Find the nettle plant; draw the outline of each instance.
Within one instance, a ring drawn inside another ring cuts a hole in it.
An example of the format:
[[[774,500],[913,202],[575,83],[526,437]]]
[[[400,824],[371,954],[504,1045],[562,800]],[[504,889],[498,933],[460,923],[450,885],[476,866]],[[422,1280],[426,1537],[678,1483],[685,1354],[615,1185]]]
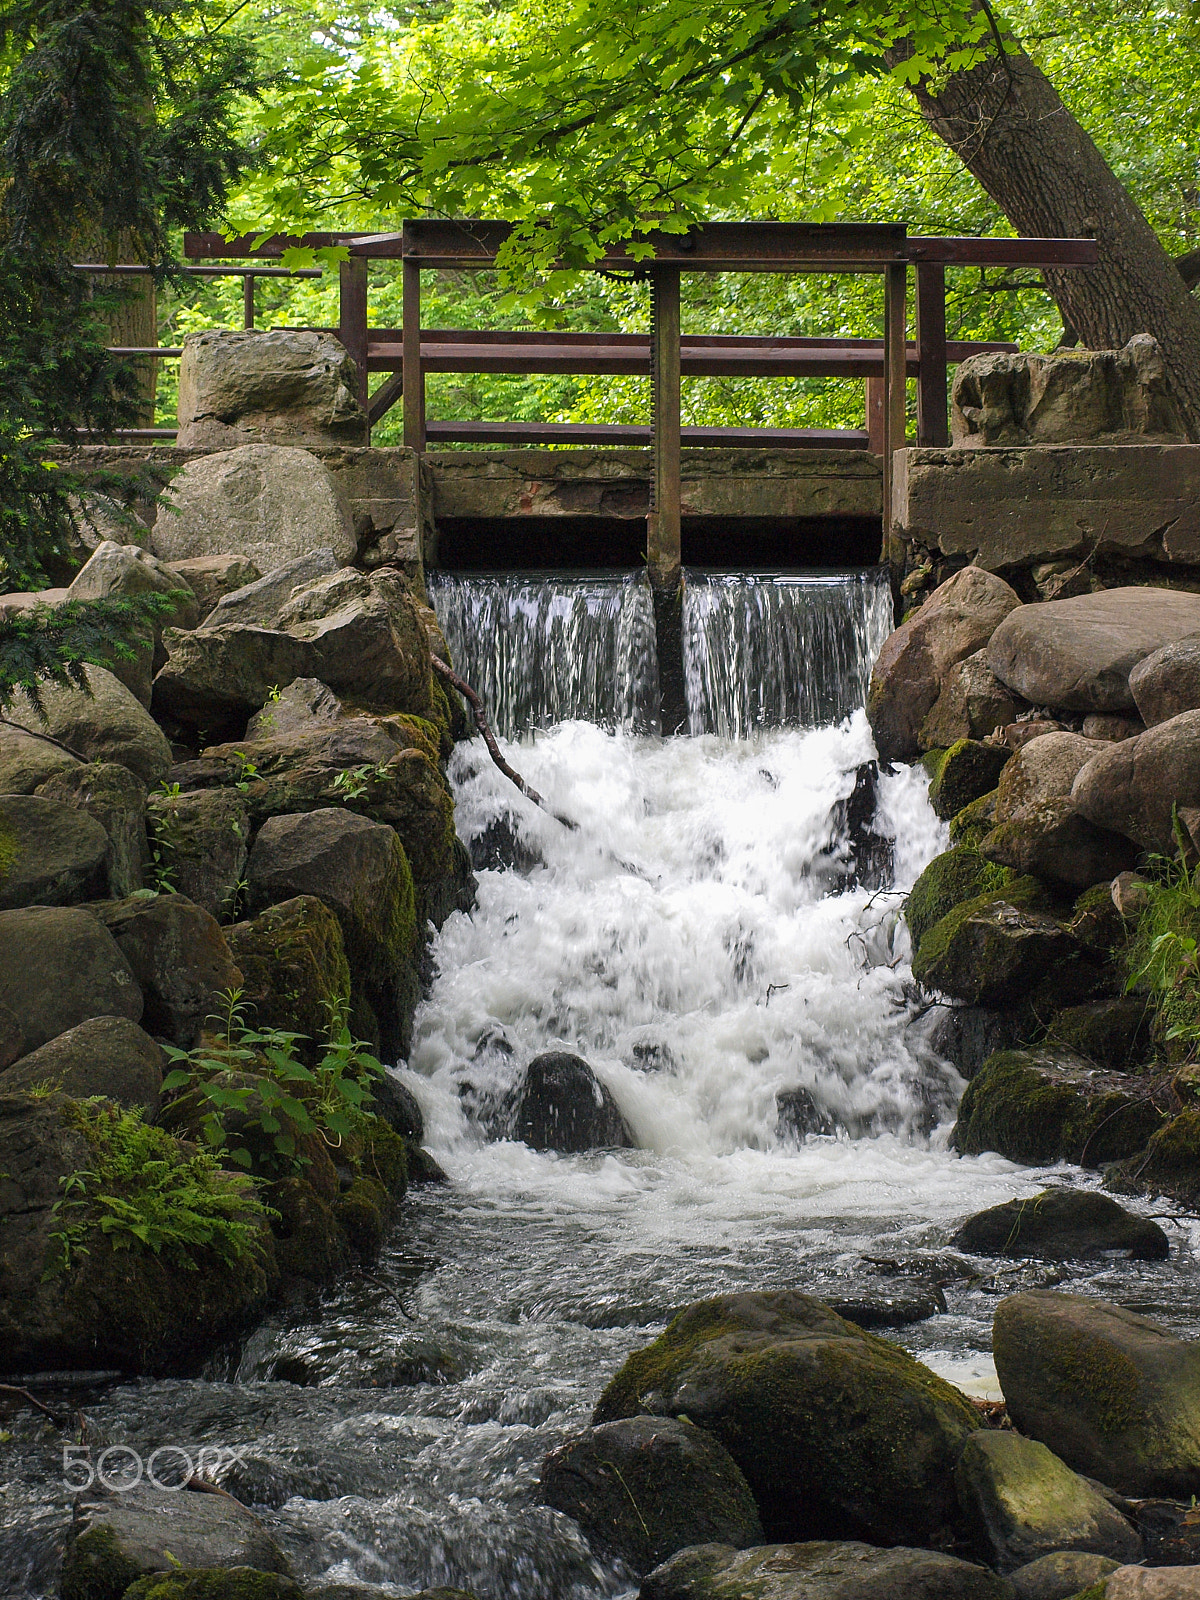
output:
[[[163,1081],[164,1093],[195,1096],[201,1112],[200,1133],[211,1151],[221,1159],[271,1177],[290,1175],[310,1164],[302,1144],[315,1135],[335,1149],[375,1116],[368,1108],[374,1080],[384,1075],[381,1062],[350,1032],[346,1002],[327,1002],[329,1026],[315,1066],[305,1065],[298,1048],[307,1035],[249,1024],[243,990],[233,989],[223,994],[225,1009],[212,1033],[193,1050],[165,1047],[173,1066]]]

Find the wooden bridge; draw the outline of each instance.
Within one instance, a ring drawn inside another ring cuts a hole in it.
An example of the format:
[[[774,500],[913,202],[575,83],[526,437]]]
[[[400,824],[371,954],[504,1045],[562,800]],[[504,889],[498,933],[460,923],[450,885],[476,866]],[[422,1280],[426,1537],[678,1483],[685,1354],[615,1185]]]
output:
[[[650,334],[429,329],[421,325],[421,272],[493,265],[511,230],[507,222],[420,220],[406,222],[398,232],[366,236],[344,232],[227,240],[219,234],[185,234],[184,255],[193,262],[248,261],[244,276],[267,275],[288,247],[344,246],[349,257],[340,264],[340,315],[335,332],[356,362],[360,399],[373,425],[396,403],[403,405],[404,443],[420,453],[439,444],[522,447],[651,445],[652,464],[646,550],[651,576],[664,589],[676,588],[681,562],[681,450],[701,446],[786,450],[867,450],[882,458],[884,529],[889,524],[892,456],[906,441],[906,380],[916,378],[916,442],[937,447],[948,442],[947,367],[977,352],[1013,350],[1013,345],[948,340],[946,324],[946,268],[954,265],[1084,269],[1098,259],[1094,239],[912,237],[901,224],[710,223],[680,234],[651,234],[652,260],[638,263],[622,245],[587,264],[588,268],[648,281],[651,294]],[[680,278],[684,272],[872,273],[884,278],[883,338],[805,338],[680,333]],[[632,374],[651,378],[651,424],[647,427],[426,419],[425,378],[429,372]],[[865,383],[863,429],[683,428],[680,413],[681,378],[690,376],[851,378]],[[367,270],[371,260],[400,260],[403,278],[402,326],[398,329],[370,325]],[[916,325],[910,340],[906,326],[908,270],[915,270]],[[247,326],[253,323],[252,286],[247,292]],[[387,375],[373,389],[371,374]]]

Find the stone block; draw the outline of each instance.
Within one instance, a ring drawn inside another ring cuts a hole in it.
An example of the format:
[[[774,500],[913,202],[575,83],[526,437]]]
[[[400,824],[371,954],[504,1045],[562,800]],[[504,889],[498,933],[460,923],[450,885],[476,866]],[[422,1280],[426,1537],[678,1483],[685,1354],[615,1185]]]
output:
[[[185,447],[204,446],[222,448],[249,443],[298,444],[321,443],[367,444],[368,428],[366,414],[357,398],[357,367],[343,345],[333,335],[310,330],[283,328],[268,330],[207,330],[186,335],[179,372],[178,442]]]

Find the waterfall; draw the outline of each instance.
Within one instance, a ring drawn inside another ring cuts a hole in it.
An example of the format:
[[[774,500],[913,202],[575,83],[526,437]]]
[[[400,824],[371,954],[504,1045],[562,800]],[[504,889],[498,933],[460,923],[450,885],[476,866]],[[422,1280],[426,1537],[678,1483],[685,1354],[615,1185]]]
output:
[[[653,599],[645,574],[460,574],[430,573],[429,591],[455,662],[483,698],[497,731],[507,738],[574,719],[641,734],[659,730],[659,682]],[[683,587],[682,646],[689,732],[741,739],[754,729],[787,726],[812,728],[841,720],[863,704],[871,663],[892,626],[892,602],[885,568],[864,571],[754,574],[685,570]]]

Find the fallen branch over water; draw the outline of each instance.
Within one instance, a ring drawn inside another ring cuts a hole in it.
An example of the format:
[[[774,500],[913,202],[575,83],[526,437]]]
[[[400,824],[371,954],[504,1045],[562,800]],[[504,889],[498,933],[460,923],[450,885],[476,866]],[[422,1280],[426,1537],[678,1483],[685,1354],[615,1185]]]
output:
[[[505,759],[488,721],[485,709],[479,695],[445,661],[431,653],[431,664],[435,672],[462,695],[471,708],[474,722],[484,741],[493,762],[521,793],[570,831],[579,831],[579,823],[553,810],[544,799]]]

